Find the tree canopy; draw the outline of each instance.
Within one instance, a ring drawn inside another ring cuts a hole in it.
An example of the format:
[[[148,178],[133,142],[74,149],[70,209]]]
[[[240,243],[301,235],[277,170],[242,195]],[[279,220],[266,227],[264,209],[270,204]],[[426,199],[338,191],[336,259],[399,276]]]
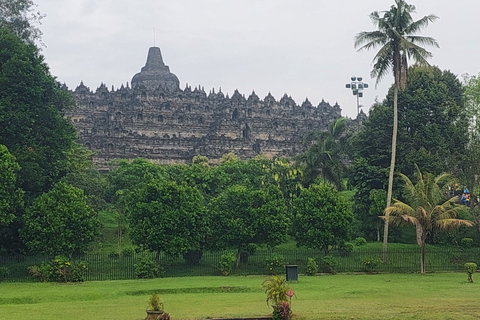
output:
[[[292,230],[293,236],[296,241],[298,246],[322,250],[328,252],[330,246],[340,245],[348,240],[353,226],[354,217],[350,207],[346,200],[340,197],[337,191],[329,184],[325,185],[313,184],[308,188],[303,189],[298,197],[294,199],[292,210],[294,216]]]
[[[125,201],[125,207],[130,227],[130,237],[135,244],[155,252],[163,252],[170,255],[177,255],[185,253],[190,250],[198,250],[203,246],[207,235],[207,218],[202,196],[198,190],[184,184],[178,184],[174,181],[161,181],[152,179],[131,190],[127,195]]]
[[[448,71],[443,71],[436,67],[411,67],[405,88],[398,96],[399,121],[397,147],[399,154],[396,167],[410,178],[414,177],[415,165],[434,174],[445,172],[459,174],[459,169],[469,167],[463,163],[469,142],[468,133],[468,119],[462,100],[462,85],[455,75]],[[362,127],[352,140],[356,158],[351,169],[350,182],[356,189],[354,209],[358,218],[367,220],[361,222],[362,231],[368,233],[367,237],[373,237],[372,230],[366,223],[369,218],[365,214],[373,204],[370,198],[370,191],[376,189],[385,189],[387,182],[386,176],[389,165],[389,158],[388,154],[390,139],[388,134],[392,129],[392,123],[388,120],[392,115],[392,107],[393,93],[391,89],[384,102],[375,104],[370,110],[368,119],[365,120]],[[394,197],[399,197],[403,183],[398,176],[394,179]]]
[[[0,226],[5,226],[11,223],[15,219],[16,213],[23,205],[23,191],[17,188],[17,173],[20,168],[15,158],[4,145],[0,145],[0,182],[1,180],[0,189]]]
[[[11,30],[15,35],[24,40],[31,42],[41,39],[42,33],[39,27],[41,19],[45,16],[35,9],[36,6],[32,0],[0,0],[0,28],[6,28]]]
[[[33,201],[32,205],[28,207],[23,218],[24,222],[24,226],[21,231],[21,236],[29,248],[34,252],[54,255],[71,255],[75,253],[82,253],[86,251],[98,233],[99,223],[97,215],[87,204],[87,199],[82,190],[62,182],[58,182],[51,190],[38,197]]]
[[[7,28],[0,28],[0,93],[0,143],[5,145],[15,157],[20,167],[18,174],[19,185],[26,193],[28,201],[40,194],[47,191],[66,174],[68,166],[67,155],[75,143],[77,136],[76,132],[70,120],[63,117],[63,111],[74,103],[70,95],[50,74],[48,68],[38,50],[33,44],[23,42]]]
[[[258,245],[265,244],[272,246],[282,243],[286,238],[290,221],[284,199],[281,191],[277,186],[273,185],[267,186],[258,190],[242,185],[233,185],[225,190],[216,197],[211,200],[209,205],[211,224],[211,231],[212,245],[218,249],[237,248],[239,252],[249,244],[254,244]]]

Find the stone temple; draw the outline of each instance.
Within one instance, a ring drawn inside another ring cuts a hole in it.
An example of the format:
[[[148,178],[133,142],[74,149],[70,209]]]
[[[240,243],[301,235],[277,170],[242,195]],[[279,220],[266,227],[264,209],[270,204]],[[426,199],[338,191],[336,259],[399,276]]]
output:
[[[341,110],[338,104],[332,106],[323,100],[316,108],[306,99],[301,105],[297,105],[293,99],[285,94],[278,102],[270,93],[262,100],[253,92],[247,97],[236,90],[231,97],[213,89],[207,94],[202,87],[180,89],[178,79],[164,63],[160,48],[153,47],[149,49],[146,65],[131,79],[131,85],[109,90],[103,82],[94,92],[81,83],[73,92],[77,107],[68,114],[78,131],[82,143],[94,152],[94,162],[101,168],[106,168],[109,160],[116,159],[133,159],[137,157],[147,158],[154,162],[163,164],[189,162],[196,155],[206,156],[215,164],[225,153],[232,152],[244,159],[259,155],[290,157],[303,151],[302,138],[308,132],[314,130],[325,130],[333,120],[341,117]]]

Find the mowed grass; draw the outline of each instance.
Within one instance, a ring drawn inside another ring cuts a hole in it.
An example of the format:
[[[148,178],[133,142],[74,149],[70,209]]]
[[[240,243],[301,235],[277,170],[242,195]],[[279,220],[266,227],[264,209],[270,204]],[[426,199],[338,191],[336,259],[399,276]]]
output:
[[[209,317],[242,317],[264,315],[271,313],[271,308],[266,305],[264,292],[260,286],[265,277],[259,276],[233,277],[190,277],[116,281],[88,282],[76,284],[38,283],[0,283],[0,320],[23,319],[48,320],[57,319],[104,320],[140,320],[145,318],[146,302],[151,292],[159,292],[163,297],[166,311],[170,313],[172,319],[205,319]],[[435,273],[425,275],[413,274],[343,275],[310,277],[300,276],[299,281],[290,285],[297,295],[293,300],[293,311],[297,320],[310,319],[441,319],[447,320],[480,319],[480,284],[466,282],[467,276],[461,273]]]

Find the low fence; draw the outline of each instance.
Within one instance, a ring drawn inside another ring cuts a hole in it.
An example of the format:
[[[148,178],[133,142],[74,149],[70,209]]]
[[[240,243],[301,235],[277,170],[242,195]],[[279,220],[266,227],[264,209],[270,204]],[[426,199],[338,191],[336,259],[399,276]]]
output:
[[[329,266],[323,260],[324,254],[318,251],[301,249],[283,250],[259,250],[254,253],[243,258],[238,267],[234,267],[232,274],[237,275],[256,275],[269,274],[269,269],[266,265],[267,260],[275,256],[283,260],[286,265],[298,265],[298,270],[300,274],[306,273],[307,258],[314,258],[319,266],[319,272],[328,272]],[[86,263],[88,269],[85,277],[86,281],[136,279],[135,266],[140,258],[140,254],[136,253],[127,254],[87,254],[75,258]],[[480,267],[480,248],[440,247],[426,247],[426,266],[427,272],[464,271],[464,263],[469,262],[476,262]],[[198,263],[189,262],[182,257],[159,256],[158,260],[164,269],[166,277],[220,275],[219,264],[223,252],[204,252]],[[330,264],[336,272],[343,273],[364,272],[366,259],[382,259],[381,249],[356,247],[352,252],[336,250],[330,252]],[[52,257],[30,256],[0,256],[0,268],[7,271],[0,275],[0,281],[34,281],[33,277],[28,273],[28,266],[39,265],[43,262],[49,261]],[[388,261],[377,268],[378,272],[391,273],[415,273],[420,271],[420,249],[402,249],[394,248],[388,250]]]

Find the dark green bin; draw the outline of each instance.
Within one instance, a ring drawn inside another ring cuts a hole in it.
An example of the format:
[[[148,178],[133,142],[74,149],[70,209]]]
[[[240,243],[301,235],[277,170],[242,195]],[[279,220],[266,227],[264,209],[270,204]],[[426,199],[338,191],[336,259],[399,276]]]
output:
[[[298,265],[286,265],[286,280],[289,281],[298,281]]]

